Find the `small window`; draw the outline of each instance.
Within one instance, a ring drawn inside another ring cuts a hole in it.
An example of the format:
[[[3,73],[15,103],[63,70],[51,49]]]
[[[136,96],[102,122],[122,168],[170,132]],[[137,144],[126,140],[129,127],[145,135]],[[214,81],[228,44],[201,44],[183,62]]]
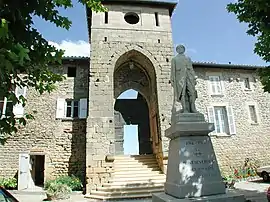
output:
[[[210,91],[212,95],[218,95],[222,94],[222,86],[220,76],[209,76],[210,86]]]
[[[68,69],[67,76],[70,77],[76,77],[76,67],[68,67]]]
[[[11,116],[12,114],[13,109],[13,105],[12,101],[9,101],[5,98],[0,98],[0,119],[3,116]]]
[[[12,100],[8,100],[6,97],[2,96],[0,96],[0,120],[2,116],[3,117],[11,116],[13,112],[14,108]],[[25,97],[25,90],[26,90],[25,88],[17,87],[12,86],[9,90],[13,92],[14,92],[18,99],[20,95],[24,95]],[[16,116],[16,113],[13,114]],[[15,107],[17,106],[16,104]]]
[[[244,88],[247,89],[251,89],[250,81],[249,78],[245,78],[244,81]]]
[[[160,26],[159,21],[159,17],[157,12],[155,12],[155,20],[156,26]]]
[[[129,12],[125,14],[124,18],[127,23],[132,24],[137,24],[139,22],[139,18],[138,14],[137,14],[133,12]]]
[[[71,118],[78,118],[79,114],[79,101],[71,100],[67,100],[66,103],[66,117]]]
[[[108,12],[105,12],[105,24],[108,24]]]
[[[254,105],[249,105],[249,109],[250,119],[252,123],[258,123],[258,120],[255,107]]]

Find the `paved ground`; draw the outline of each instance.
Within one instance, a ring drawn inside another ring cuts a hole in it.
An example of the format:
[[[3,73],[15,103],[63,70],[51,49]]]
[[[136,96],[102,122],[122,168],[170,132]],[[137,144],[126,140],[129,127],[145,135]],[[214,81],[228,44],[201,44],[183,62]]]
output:
[[[248,199],[254,202],[267,202],[266,195],[266,191],[270,185],[269,183],[264,183],[260,180],[256,181],[248,182],[239,182],[235,184],[235,192],[240,193],[245,195],[247,200]],[[14,196],[21,202],[40,202],[45,201],[46,197],[45,193],[41,191],[34,192],[30,191],[19,192],[17,191],[11,191]],[[82,194],[77,193],[73,193],[70,199],[66,200],[59,200],[59,202],[85,202],[96,201],[98,200],[93,200],[85,199]],[[137,200],[121,200],[121,202],[151,202],[151,199],[145,199],[143,200],[139,199]]]

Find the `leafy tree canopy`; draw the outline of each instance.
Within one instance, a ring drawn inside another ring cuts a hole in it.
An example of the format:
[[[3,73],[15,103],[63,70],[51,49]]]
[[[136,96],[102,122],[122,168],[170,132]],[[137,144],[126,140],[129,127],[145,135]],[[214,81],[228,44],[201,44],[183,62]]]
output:
[[[255,43],[255,47],[254,52],[259,55],[262,59],[268,63],[270,62],[270,0],[238,0],[238,3],[230,3],[227,7],[228,11],[234,13],[237,17],[240,22],[243,22],[248,24],[247,34],[252,36],[257,37],[257,42]],[[270,67],[268,67],[259,70],[260,78],[266,92],[270,92]]]
[[[13,105],[21,103],[24,107],[26,100],[23,96],[17,97],[14,92],[14,86],[35,88],[39,93],[50,92],[54,89],[54,84],[63,80],[63,76],[57,74],[53,72],[51,66],[56,67],[61,65],[62,57],[65,51],[58,50],[53,46],[49,44],[33,26],[33,17],[37,16],[57,26],[68,30],[71,26],[71,21],[66,17],[61,15],[58,10],[61,8],[68,9],[73,7],[72,0],[0,0],[0,106],[4,98],[12,102]],[[12,111],[8,115],[0,110],[0,142],[4,142],[8,136],[16,132],[21,124],[25,125],[27,119],[33,119],[33,115],[25,114],[26,116],[16,119]],[[81,3],[96,12],[105,11],[105,9],[99,0],[77,0]]]

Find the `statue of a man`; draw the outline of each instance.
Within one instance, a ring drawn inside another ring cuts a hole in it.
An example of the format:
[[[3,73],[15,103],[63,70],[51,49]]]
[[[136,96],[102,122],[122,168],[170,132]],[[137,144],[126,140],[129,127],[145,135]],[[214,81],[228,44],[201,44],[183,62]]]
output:
[[[182,106],[182,110],[179,112],[184,113],[198,113],[195,106],[195,101],[197,97],[197,92],[195,88],[196,83],[196,79],[194,70],[193,68],[191,59],[184,54],[186,48],[182,45],[178,45],[176,48],[176,52],[179,53],[174,57],[172,58],[171,65],[171,83],[174,89],[174,104],[175,106],[175,101],[180,102]]]

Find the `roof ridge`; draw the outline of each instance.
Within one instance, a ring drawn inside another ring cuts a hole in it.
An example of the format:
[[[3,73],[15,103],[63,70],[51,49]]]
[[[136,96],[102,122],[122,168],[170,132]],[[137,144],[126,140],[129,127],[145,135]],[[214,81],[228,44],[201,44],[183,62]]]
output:
[[[265,66],[261,65],[243,64],[224,63],[220,63],[208,61],[192,61],[193,65],[200,66],[206,66],[220,68],[218,67],[229,68],[236,68],[236,67],[240,68],[255,69],[259,68],[263,68],[267,67],[267,65]],[[88,60],[91,58],[88,56],[63,56],[62,60]]]

